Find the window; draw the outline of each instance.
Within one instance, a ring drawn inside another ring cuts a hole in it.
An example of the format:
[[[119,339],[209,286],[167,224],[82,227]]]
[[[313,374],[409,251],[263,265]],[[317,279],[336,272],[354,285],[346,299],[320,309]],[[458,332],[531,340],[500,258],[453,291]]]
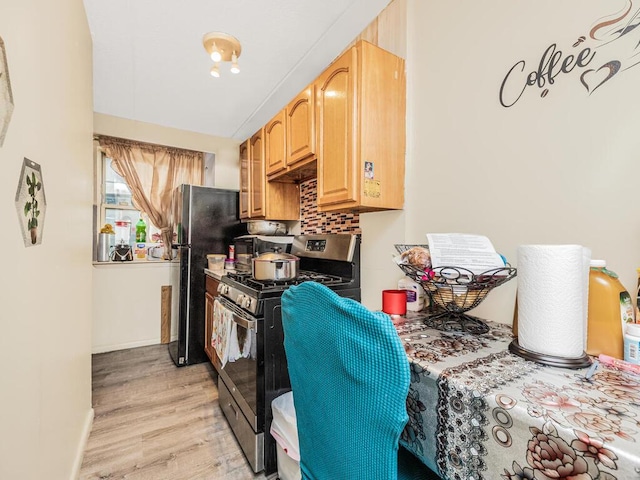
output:
[[[135,247],[136,241],[135,232],[136,224],[142,216],[146,226],[146,243],[156,242],[160,239],[159,230],[150,222],[148,218],[133,206],[131,192],[123,178],[113,170],[110,158],[102,153],[102,178],[100,218],[100,229],[107,224],[112,225],[116,233],[115,244],[125,243]]]
[[[134,260],[170,259],[165,243],[173,244],[170,233],[172,227],[171,206],[166,204],[167,196],[172,196],[176,186],[182,184],[201,185],[205,168],[203,152],[140,142],[108,136],[99,135],[94,137],[95,171],[94,217],[94,233],[99,233],[108,225],[112,226],[114,235],[97,235],[94,247],[94,260],[105,261],[107,249],[105,243],[106,237],[112,252],[114,246],[123,243],[132,247]],[[136,225],[141,218],[146,226],[146,245],[136,242]],[[145,212],[140,211],[133,205],[133,197],[137,198],[145,198]],[[123,170],[123,176],[118,175],[113,167],[117,162]]]

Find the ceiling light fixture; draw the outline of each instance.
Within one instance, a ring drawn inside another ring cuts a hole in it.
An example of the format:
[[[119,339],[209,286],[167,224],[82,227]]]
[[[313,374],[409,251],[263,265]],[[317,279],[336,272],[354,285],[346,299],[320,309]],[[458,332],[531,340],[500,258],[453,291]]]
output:
[[[205,49],[209,54],[215,63],[210,72],[213,77],[220,77],[219,66],[219,62],[232,62],[231,69],[231,73],[239,73],[238,58],[241,53],[241,46],[238,40],[234,37],[228,34],[220,32],[211,32],[203,35],[203,45]]]
[[[212,47],[212,51],[210,55],[211,59],[215,62],[220,62],[222,57],[220,52],[217,47],[214,40]]]
[[[232,57],[232,65],[230,69],[231,73],[236,74],[240,72],[240,71],[237,60],[237,56],[234,50]]]

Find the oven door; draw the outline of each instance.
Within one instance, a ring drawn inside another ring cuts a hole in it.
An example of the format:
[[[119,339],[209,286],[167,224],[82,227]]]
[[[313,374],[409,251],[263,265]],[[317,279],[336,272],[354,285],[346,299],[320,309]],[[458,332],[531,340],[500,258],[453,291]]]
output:
[[[257,331],[258,327],[257,320],[223,297],[218,297],[214,304],[214,319],[212,331],[212,343],[215,358],[214,365],[230,393],[254,431],[258,431],[258,416],[257,407],[259,394],[258,385]]]

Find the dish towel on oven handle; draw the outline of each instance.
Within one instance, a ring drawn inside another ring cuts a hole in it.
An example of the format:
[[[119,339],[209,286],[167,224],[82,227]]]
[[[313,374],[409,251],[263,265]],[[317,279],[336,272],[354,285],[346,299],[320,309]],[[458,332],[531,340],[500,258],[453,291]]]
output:
[[[236,322],[232,322],[229,344],[228,361],[233,362],[242,358],[247,358],[250,356],[251,344],[251,336],[249,331],[243,327],[238,328],[238,324]]]
[[[232,319],[232,312],[224,308],[217,298],[214,302],[213,320],[211,345],[214,349],[220,361],[222,367],[224,367],[228,361],[229,353],[230,338],[232,329],[232,325],[235,325]]]

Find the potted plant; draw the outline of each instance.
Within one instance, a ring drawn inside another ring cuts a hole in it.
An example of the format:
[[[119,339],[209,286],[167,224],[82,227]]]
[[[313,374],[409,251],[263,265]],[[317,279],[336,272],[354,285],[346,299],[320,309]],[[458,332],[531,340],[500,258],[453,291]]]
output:
[[[35,244],[37,240],[38,217],[41,214],[36,196],[42,187],[42,183],[38,181],[33,171],[30,177],[28,174],[26,177],[26,183],[28,187],[28,193],[29,197],[25,203],[24,208],[24,214],[28,220],[27,227],[30,233],[31,243]]]

